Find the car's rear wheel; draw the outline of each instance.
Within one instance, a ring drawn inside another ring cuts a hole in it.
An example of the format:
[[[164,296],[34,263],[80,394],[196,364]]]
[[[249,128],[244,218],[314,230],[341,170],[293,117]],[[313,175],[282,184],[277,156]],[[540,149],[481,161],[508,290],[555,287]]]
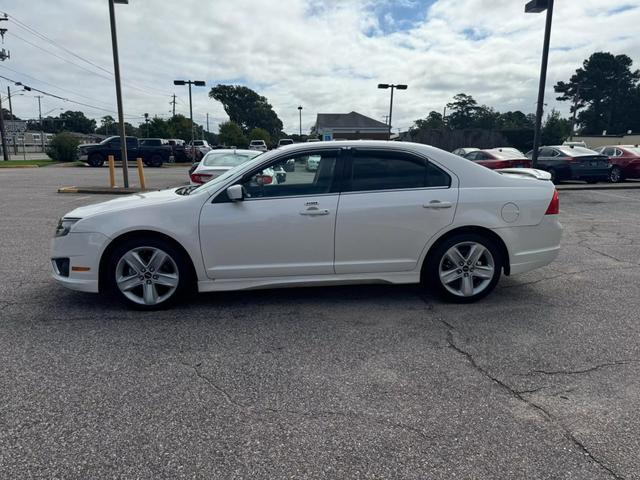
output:
[[[99,154],[93,154],[88,157],[87,162],[89,166],[94,167],[101,167],[104,163],[104,158]]]
[[[500,251],[493,241],[482,235],[471,233],[452,236],[441,243],[431,254],[427,264],[427,279],[430,286],[434,287],[444,297],[457,303],[470,303],[478,300],[489,294],[495,287],[500,278],[503,262]]]
[[[184,294],[187,287],[190,283],[190,271],[187,260],[182,252],[170,243],[160,239],[152,239],[134,238],[124,242],[116,247],[111,254],[109,261],[108,279],[110,291],[126,304],[135,308],[145,310],[155,310],[169,306]]]
[[[550,181],[551,179],[552,183],[557,184],[558,182],[558,178],[556,170],[554,168],[550,168],[546,171],[551,175]]]
[[[609,173],[609,181],[612,183],[619,183],[623,181],[624,180],[621,169],[619,167],[615,166],[613,167],[612,167]]]

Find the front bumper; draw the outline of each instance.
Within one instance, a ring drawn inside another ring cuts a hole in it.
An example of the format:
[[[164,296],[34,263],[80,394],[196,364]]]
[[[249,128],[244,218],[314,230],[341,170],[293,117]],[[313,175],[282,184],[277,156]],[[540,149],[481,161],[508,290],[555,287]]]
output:
[[[65,236],[52,238],[50,246],[52,273],[52,277],[60,284],[73,290],[98,293],[99,289],[99,266],[101,255],[108,244],[109,238],[101,233],[76,233],[72,232]],[[69,258],[68,276],[64,275],[57,267],[53,259],[64,259]]]

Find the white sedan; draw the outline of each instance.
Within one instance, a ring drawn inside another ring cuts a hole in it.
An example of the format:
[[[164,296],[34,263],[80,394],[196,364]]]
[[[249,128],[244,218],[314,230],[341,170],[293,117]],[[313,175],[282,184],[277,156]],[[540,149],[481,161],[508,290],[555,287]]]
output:
[[[374,282],[400,284],[422,282],[452,301],[471,302],[490,294],[502,275],[518,274],[550,264],[559,252],[561,235],[558,195],[546,172],[528,169],[492,170],[430,146],[402,142],[342,141],[299,144],[271,151],[226,172],[199,187],[191,186],[135,195],[75,209],[61,218],[50,248],[54,279],[64,286],[86,292],[111,292],[134,308],[147,309],[163,308],[194,288],[201,292],[288,286]],[[292,171],[284,183],[265,182],[265,171],[279,171],[286,162],[301,161],[310,156],[320,157],[316,172]]]
[[[207,182],[233,168],[237,167],[261,154],[261,151],[234,149],[216,149],[208,152],[189,176],[191,185],[200,185]]]

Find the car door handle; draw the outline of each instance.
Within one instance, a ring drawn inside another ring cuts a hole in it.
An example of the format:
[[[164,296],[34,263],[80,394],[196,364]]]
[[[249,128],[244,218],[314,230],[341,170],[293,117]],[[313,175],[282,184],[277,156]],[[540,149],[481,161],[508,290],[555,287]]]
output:
[[[300,215],[311,216],[320,216],[327,215],[330,213],[328,209],[320,209],[316,207],[313,207],[306,210],[300,212],[299,211]]]
[[[432,200],[429,204],[423,204],[423,208],[432,209],[442,209],[451,208],[453,203],[446,201]]]

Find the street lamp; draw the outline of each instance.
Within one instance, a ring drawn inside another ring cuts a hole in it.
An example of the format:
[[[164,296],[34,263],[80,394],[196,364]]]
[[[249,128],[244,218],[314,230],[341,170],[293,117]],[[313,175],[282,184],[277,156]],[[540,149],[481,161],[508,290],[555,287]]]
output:
[[[391,137],[392,115],[393,101],[393,97],[394,89],[405,90],[409,87],[405,84],[378,84],[378,89],[391,89],[390,104],[389,110],[388,125],[388,141]]]
[[[539,13],[546,10],[546,19],[543,48],[540,75],[534,134],[534,141],[532,155],[532,167],[536,169],[538,161],[538,152],[540,145],[540,137],[546,79],[548,60],[550,37],[554,3],[554,0],[531,0],[525,6],[525,13]]]
[[[302,138],[302,134],[301,117],[303,107],[302,106],[298,106],[299,116],[299,131],[300,141],[302,141],[301,136]]]
[[[146,128],[146,136],[149,137],[149,115],[148,113],[144,113],[145,122]]]
[[[112,46],[114,66],[114,72],[116,91],[118,116],[118,120],[120,127],[120,144],[124,187],[129,188],[128,173],[128,165],[125,130],[121,87],[117,40],[114,4],[128,4],[128,0],[108,0]]]
[[[174,85],[184,85],[188,84],[189,88],[189,106],[190,110],[191,132],[191,146],[192,160],[195,161],[194,136],[194,125],[193,121],[192,98],[191,85],[200,86],[205,86],[205,81],[180,80],[174,80]]]

